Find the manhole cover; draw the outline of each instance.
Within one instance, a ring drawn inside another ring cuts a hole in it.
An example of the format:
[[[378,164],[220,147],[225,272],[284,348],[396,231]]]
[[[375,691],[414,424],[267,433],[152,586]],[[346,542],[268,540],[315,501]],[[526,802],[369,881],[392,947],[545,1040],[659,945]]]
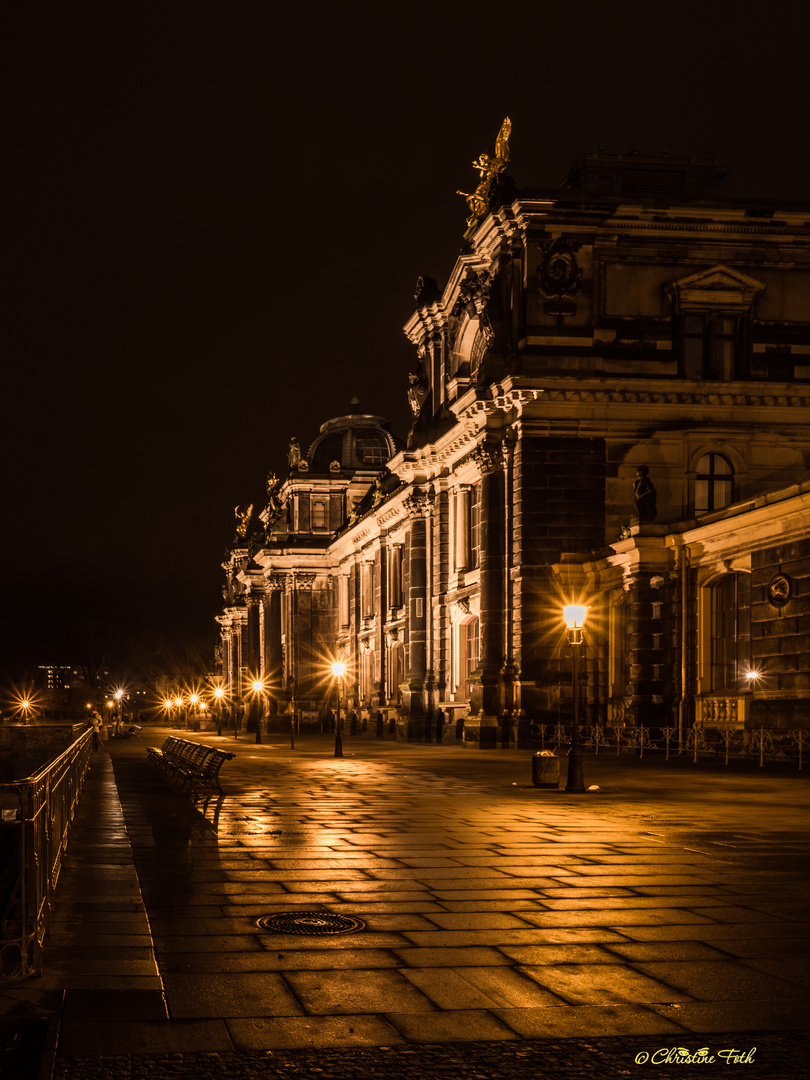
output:
[[[308,912],[282,913],[265,916],[257,920],[257,925],[262,929],[282,933],[306,935],[329,935],[350,933],[363,928],[366,924],[357,918],[324,912],[312,911]]]

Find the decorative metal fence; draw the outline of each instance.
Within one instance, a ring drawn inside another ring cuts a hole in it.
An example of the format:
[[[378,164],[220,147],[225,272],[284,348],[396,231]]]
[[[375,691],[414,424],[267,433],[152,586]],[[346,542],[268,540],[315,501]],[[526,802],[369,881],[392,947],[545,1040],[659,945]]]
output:
[[[34,775],[0,785],[0,948],[0,976],[11,981],[42,974],[42,942],[49,927],[54,894],[81,788],[90,762],[92,731],[87,730],[65,751]]]
[[[690,756],[695,763],[699,756],[725,760],[726,765],[730,759],[758,759],[761,767],[766,760],[794,763],[802,770],[803,758],[810,743],[810,731],[803,729],[779,731],[763,728],[745,730],[735,727],[685,729],[680,746],[677,727],[617,726],[581,727],[583,748],[592,750],[596,756],[601,752],[632,753],[642,758],[645,752],[664,752],[666,760],[673,754]],[[531,731],[532,743],[538,743],[541,749],[548,747],[569,747],[571,740],[571,725],[557,724],[533,724]]]

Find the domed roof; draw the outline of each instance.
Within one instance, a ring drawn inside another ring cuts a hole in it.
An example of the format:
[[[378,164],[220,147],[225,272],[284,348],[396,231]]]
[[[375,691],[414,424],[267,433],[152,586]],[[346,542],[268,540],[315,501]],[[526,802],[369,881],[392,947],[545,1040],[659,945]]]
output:
[[[306,455],[311,472],[329,472],[349,470],[363,470],[378,474],[398,450],[397,441],[390,431],[388,421],[380,416],[360,413],[358,399],[352,399],[353,412],[330,420],[321,425],[319,436],[313,441]]]

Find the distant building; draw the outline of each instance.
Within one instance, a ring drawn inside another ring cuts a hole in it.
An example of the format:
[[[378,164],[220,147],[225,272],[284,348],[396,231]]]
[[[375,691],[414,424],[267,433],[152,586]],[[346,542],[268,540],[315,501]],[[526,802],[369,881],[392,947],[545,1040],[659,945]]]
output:
[[[86,669],[81,665],[39,665],[37,669],[37,683],[45,689],[54,691],[70,689],[80,685],[88,684],[88,677]]]
[[[418,354],[408,393],[415,418],[405,446],[398,444],[382,419],[357,412],[327,422],[306,452],[291,445],[288,476],[271,482],[267,505],[253,519],[243,514],[228,558],[221,625],[223,674],[231,693],[244,694],[254,676],[267,680],[271,714],[299,707],[314,713],[328,708],[327,657],[345,656],[347,705],[402,739],[456,739],[481,747],[526,745],[532,726],[571,718],[570,659],[561,617],[563,600],[579,598],[589,606],[584,645],[584,723],[608,725],[809,727],[810,711],[810,206],[719,197],[724,168],[715,163],[593,155],[577,163],[559,189],[525,192],[499,174],[486,213],[474,218],[445,287],[421,278],[406,332]]]

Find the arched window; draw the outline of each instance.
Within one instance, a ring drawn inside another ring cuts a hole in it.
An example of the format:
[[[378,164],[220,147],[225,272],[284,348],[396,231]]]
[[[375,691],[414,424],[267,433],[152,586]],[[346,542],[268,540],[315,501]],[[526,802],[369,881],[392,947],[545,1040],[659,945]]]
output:
[[[725,576],[711,587],[711,647],[712,651],[711,670],[711,689],[715,692],[740,690],[751,663],[750,614],[750,573],[734,573]]]
[[[473,616],[461,625],[461,636],[462,682],[467,698],[471,695],[472,685],[471,681],[473,674],[479,666],[480,654],[479,619]]]
[[[734,476],[732,467],[726,458],[717,453],[707,453],[697,462],[695,485],[695,513],[700,514],[723,508],[733,502],[734,488]]]

